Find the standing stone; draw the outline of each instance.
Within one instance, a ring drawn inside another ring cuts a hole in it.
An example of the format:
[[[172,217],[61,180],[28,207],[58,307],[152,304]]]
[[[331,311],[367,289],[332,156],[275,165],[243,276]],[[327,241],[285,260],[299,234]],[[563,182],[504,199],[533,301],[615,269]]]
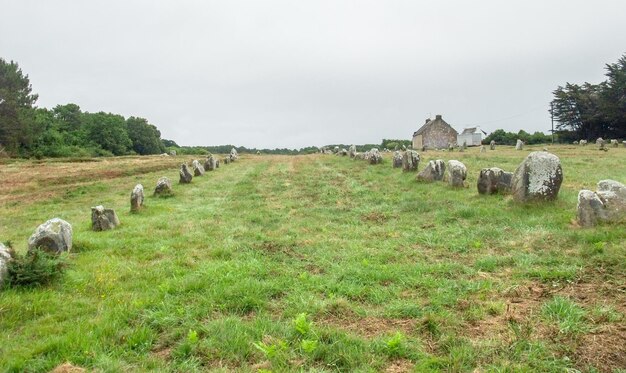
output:
[[[229,164],[230,162],[230,157],[225,157],[223,160],[224,164]]]
[[[481,145],[480,149],[480,153],[482,153],[486,152],[486,149],[484,145]]]
[[[625,149],[626,147],[626,141],[623,141],[622,143],[624,147]]]
[[[403,153],[402,160],[402,164],[403,170],[404,172],[417,171],[420,160],[420,156],[419,155],[416,151],[412,150],[408,150]]]
[[[157,182],[154,193],[155,196],[168,196],[173,194],[172,185],[171,181],[166,177],[161,177]]]
[[[347,152],[349,151],[344,148],[342,148],[340,152],[339,154],[338,152],[339,155],[344,156],[348,156],[349,153]]]
[[[170,153],[171,156],[176,156],[177,154],[178,153],[174,150],[171,150]]]
[[[620,145],[619,144],[617,139],[612,139],[611,142],[611,146],[615,148],[616,148]]]
[[[193,176],[190,172],[186,164],[182,163],[179,172],[180,177],[179,182],[179,183],[184,184],[191,183]]]
[[[193,160],[192,164],[192,168],[194,171],[194,176],[200,176],[204,175],[205,171],[205,170],[201,163],[197,160]]]
[[[333,153],[337,154],[338,152],[339,154],[340,148],[337,146],[335,146],[333,150]]]
[[[467,176],[467,169],[465,165],[461,162],[457,160],[449,160],[447,168],[447,174],[448,184],[453,187],[464,187],[465,185],[464,183]]]
[[[580,140],[579,143],[579,145],[586,146],[588,143],[588,141],[586,140]]]
[[[234,148],[232,148],[229,155],[231,159],[231,161],[235,161],[239,158],[237,150]]]
[[[477,187],[479,194],[491,194],[509,192],[511,183],[512,173],[503,171],[502,169],[495,167],[490,168],[484,168],[480,171],[477,183]]]
[[[597,145],[599,150],[607,150],[605,146],[606,145],[606,141],[600,137],[596,141],[596,145]]]
[[[495,140],[491,140],[490,145],[490,150],[495,150],[496,146],[496,144]]]
[[[349,154],[350,158],[354,158],[355,157],[357,152],[356,147],[354,144],[349,147]]]
[[[205,161],[204,167],[206,171],[214,171],[217,167],[217,163],[216,158],[213,154],[209,155]],[[231,158],[230,161],[233,161]]]
[[[400,151],[395,151],[393,155],[392,162],[393,169],[394,168],[399,168],[403,166],[403,157]]]
[[[370,164],[378,164],[382,163],[383,159],[382,155],[381,154],[377,148],[371,148],[369,152],[369,157],[368,159]]]
[[[114,210],[105,208],[101,205],[91,208],[92,231],[102,231],[109,230],[114,228],[120,224],[120,222]]]
[[[8,278],[8,265],[12,258],[11,252],[9,250],[4,244],[0,243],[0,289],[2,288],[5,282]]]
[[[573,141],[572,144],[575,145],[579,145],[579,141]]]
[[[597,192],[586,190],[581,190],[578,195],[577,218],[579,225],[586,227],[593,226],[601,222],[611,222],[615,223],[626,222],[626,186],[614,180],[603,180],[598,183]]]
[[[529,154],[521,164],[517,168],[513,175],[512,184],[512,192],[515,200],[521,202],[525,202],[533,200],[541,201],[554,200],[557,198],[560,187],[563,180],[563,174],[559,158],[555,155],[547,152],[536,151]]]
[[[39,248],[50,253],[59,253],[71,250],[72,244],[72,226],[67,222],[58,218],[53,218],[40,225],[35,231],[28,241],[28,250],[32,251]]]
[[[132,212],[136,212],[140,211],[143,206],[144,196],[144,189],[142,185],[143,184],[137,184],[131,193],[130,200],[131,209],[129,210]]]
[[[442,160],[430,160],[426,166],[415,178],[419,181],[427,181],[425,182],[439,181],[443,180],[444,175],[445,171],[445,162]]]
[[[516,149],[517,150],[523,150],[523,146],[524,144],[522,140],[518,139],[517,138]]]
[[[220,160],[216,158],[215,165],[215,167],[216,169],[220,167]]]

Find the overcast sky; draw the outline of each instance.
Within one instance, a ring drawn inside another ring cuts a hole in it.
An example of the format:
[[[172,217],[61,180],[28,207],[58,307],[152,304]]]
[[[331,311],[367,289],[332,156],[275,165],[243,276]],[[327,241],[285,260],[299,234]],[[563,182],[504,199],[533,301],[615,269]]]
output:
[[[161,130],[162,136],[184,145],[236,144],[251,147],[299,147],[337,143],[380,143],[382,138],[410,138],[427,116],[440,115],[457,130],[478,124],[487,132],[500,128],[512,131],[550,131],[550,118],[547,111],[553,90],[566,82],[604,81],[604,64],[615,62],[626,50],[626,0],[495,1],[367,1],[363,0],[203,1],[64,1],[0,0],[0,58],[16,61],[29,76],[40,108],[75,102],[86,112],[102,111],[146,118]]]

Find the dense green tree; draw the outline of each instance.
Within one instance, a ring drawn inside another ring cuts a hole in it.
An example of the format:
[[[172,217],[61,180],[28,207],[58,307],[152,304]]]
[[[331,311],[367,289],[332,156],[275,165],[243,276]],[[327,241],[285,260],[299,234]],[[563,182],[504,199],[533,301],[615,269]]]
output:
[[[162,139],[161,141],[165,147],[179,147],[179,146],[175,141],[166,139]]]
[[[132,149],[138,154],[142,155],[163,153],[165,151],[165,147],[161,141],[160,137],[161,135],[156,126],[149,124],[147,120],[143,118],[133,117],[129,117],[126,122],[129,139],[132,141]]]
[[[84,114],[86,138],[91,144],[115,155],[126,155],[132,147],[132,142],[128,135],[125,118],[123,116],[109,113],[100,112],[95,114],[87,113]]]
[[[38,96],[32,93],[32,88],[27,75],[23,74],[17,63],[13,62],[7,62],[0,57],[0,146],[3,146],[10,153],[15,154],[19,152],[22,148],[30,146],[33,140],[35,131],[33,106],[37,100]]]

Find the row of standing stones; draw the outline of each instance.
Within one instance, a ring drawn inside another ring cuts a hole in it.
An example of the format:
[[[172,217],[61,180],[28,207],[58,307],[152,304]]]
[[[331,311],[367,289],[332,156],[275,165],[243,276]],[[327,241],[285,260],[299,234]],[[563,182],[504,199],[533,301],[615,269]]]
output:
[[[507,172],[498,167],[484,168],[480,170],[477,184],[478,194],[511,194],[514,200],[524,203],[531,202],[551,201],[557,198],[563,179],[563,172],[560,160],[557,156],[546,151],[537,151],[529,154],[514,172]],[[621,223],[626,222],[626,185],[613,180],[601,180],[597,186],[597,191],[581,190],[578,195],[577,212],[577,223],[583,227],[590,227],[602,222]],[[447,181],[450,187],[466,187],[467,169],[463,163],[457,160],[451,160],[446,164],[444,160],[438,159],[429,161],[425,168],[417,174],[416,179],[424,182]],[[394,151],[392,158],[392,167],[401,168],[405,171],[417,171],[420,159],[419,155],[415,150]],[[382,157],[376,148],[364,153],[357,153],[354,144],[348,151],[336,149],[337,155],[348,155],[352,158],[368,160],[370,164],[382,164]],[[605,141],[600,138],[596,141],[600,149],[604,149]],[[518,139],[516,146],[516,150],[523,150],[524,143]],[[495,142],[491,140],[490,149],[495,150]],[[610,140],[615,148],[618,144],[617,140]],[[587,141],[581,140],[579,143],[584,145]]]
[[[71,251],[73,233],[71,224],[59,218],[53,218],[38,226],[28,241],[28,252],[38,249],[54,254]],[[112,229],[119,225],[120,221],[114,210],[100,205],[91,208],[92,231],[103,231]],[[11,250],[0,242],[0,288],[8,276],[8,263],[12,260]],[[142,209],[144,200],[144,187],[138,183],[132,190],[130,198],[130,212],[138,212]],[[192,163],[192,167],[196,176],[204,175],[205,169],[212,170],[219,168],[219,161],[215,156],[209,155],[203,165],[195,159]],[[157,182],[154,193],[155,196],[168,196],[173,194],[171,181],[166,177],[161,177]],[[186,164],[182,164],[179,171],[181,184],[191,182],[192,177]],[[223,159],[225,164],[235,161],[240,157],[234,147],[228,156]]]

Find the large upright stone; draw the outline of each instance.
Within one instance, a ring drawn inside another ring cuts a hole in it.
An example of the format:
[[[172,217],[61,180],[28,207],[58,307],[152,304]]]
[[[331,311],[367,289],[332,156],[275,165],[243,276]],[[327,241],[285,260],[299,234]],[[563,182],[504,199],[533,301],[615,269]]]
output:
[[[465,186],[465,180],[467,176],[467,169],[465,165],[461,162],[457,160],[449,160],[447,168],[447,177],[449,185],[456,188]]]
[[[194,176],[200,176],[204,175],[205,171],[205,170],[202,164],[197,160],[193,160],[192,164],[192,168],[194,172]]]
[[[496,146],[496,144],[495,140],[491,140],[490,145],[490,150],[495,150]]]
[[[143,206],[144,196],[144,189],[142,185],[143,184],[137,184],[131,193],[130,200],[131,209],[129,210],[132,212],[136,212],[140,211]]]
[[[626,222],[626,185],[613,180],[603,180],[598,183],[596,192],[588,190],[581,190],[578,195],[577,218],[579,225],[586,227],[593,226],[601,222],[613,222],[615,223]]]
[[[381,154],[377,148],[371,148],[369,152],[369,157],[368,159],[370,164],[378,164],[382,163],[383,159],[382,155]]]
[[[553,200],[557,198],[560,187],[563,180],[563,174],[559,158],[555,155],[547,152],[537,151],[529,154],[522,163],[518,166],[513,175],[512,182],[512,192],[514,199],[520,202],[525,202],[533,200],[542,201]]]
[[[403,165],[403,157],[400,151],[395,151],[392,158],[392,164],[393,168],[401,168]]]
[[[8,268],[9,262],[13,259],[8,247],[7,248],[4,244],[0,243],[0,290],[4,284],[8,279]]]
[[[183,163],[180,167],[179,173],[180,177],[179,179],[179,183],[184,184],[186,184],[191,183],[193,176],[189,170],[188,166],[187,165]]]
[[[91,208],[92,231],[102,231],[109,230],[113,229],[120,224],[120,222],[114,210],[105,208],[101,205]]]
[[[579,145],[584,146],[585,146],[589,143],[588,142],[587,140],[580,140],[579,143]]]
[[[28,241],[28,250],[31,251],[38,248],[51,253],[59,253],[71,250],[72,244],[72,235],[73,233],[71,225],[67,222],[58,218],[53,218],[40,225],[35,231]]]
[[[232,148],[230,152],[229,158],[230,156],[231,161],[235,161],[238,160],[239,156],[237,150],[234,148]]]
[[[350,158],[354,158],[355,157],[357,152],[356,147],[355,145],[351,145],[349,148],[349,154]]]
[[[406,150],[403,154],[402,159],[402,163],[403,171],[406,172],[417,171],[419,166],[420,158],[419,153],[413,150]]]
[[[620,145],[619,144],[617,139],[611,139],[610,142],[611,142],[611,146],[615,148],[616,148]]]
[[[415,178],[419,181],[427,181],[425,182],[439,181],[443,180],[444,175],[445,171],[445,162],[442,160],[430,160],[426,166]]]
[[[172,183],[169,178],[165,177],[161,177],[157,182],[154,193],[155,196],[169,196],[173,194],[172,185]]]
[[[217,161],[215,156],[211,154],[212,155],[209,155],[205,161],[204,166],[205,170],[208,171],[213,171],[217,169]],[[229,157],[228,158],[230,159],[229,162],[234,160]]]
[[[480,194],[492,194],[509,192],[511,188],[511,181],[512,173],[503,171],[502,169],[495,167],[490,168],[484,168],[480,171],[477,183],[477,189]]]
[[[524,144],[522,140],[518,139],[517,138],[516,146],[516,150],[523,150],[523,146]]]

